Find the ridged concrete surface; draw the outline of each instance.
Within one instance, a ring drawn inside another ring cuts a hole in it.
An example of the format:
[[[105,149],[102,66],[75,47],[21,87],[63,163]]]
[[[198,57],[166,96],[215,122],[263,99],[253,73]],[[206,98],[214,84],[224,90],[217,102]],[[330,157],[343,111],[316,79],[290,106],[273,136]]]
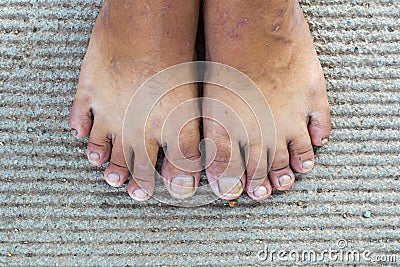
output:
[[[318,1],[303,1],[302,5],[310,22],[317,49],[327,77],[333,124],[333,130],[330,144],[319,151],[317,167],[310,175],[301,176],[289,193],[275,193],[269,200],[257,203],[242,196],[236,208],[230,208],[223,200],[207,206],[187,209],[171,207],[152,200],[146,203],[136,203],[126,195],[126,188],[112,189],[101,180],[101,169],[90,166],[85,157],[85,140],[79,142],[69,135],[68,115],[77,84],[80,66],[95,18],[101,6],[101,1],[79,0],[16,0],[10,1],[0,0],[0,222],[0,266],[69,266],[220,265],[271,265],[271,260],[261,261],[257,258],[258,251],[268,246],[269,250],[321,250],[337,247],[337,241],[344,238],[348,243],[348,249],[372,251],[376,255],[397,255],[397,263],[389,263],[385,266],[400,266],[400,167],[400,28],[399,24],[400,4],[399,0],[353,1],[332,0]],[[323,262],[303,262],[304,265],[373,265],[365,261],[360,263],[325,258]],[[295,263],[273,261],[277,265],[291,265]]]

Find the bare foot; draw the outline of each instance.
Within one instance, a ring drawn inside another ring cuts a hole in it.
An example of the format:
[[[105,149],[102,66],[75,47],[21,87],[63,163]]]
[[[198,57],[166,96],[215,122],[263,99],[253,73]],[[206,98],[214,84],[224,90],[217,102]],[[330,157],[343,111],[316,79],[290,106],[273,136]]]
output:
[[[78,88],[70,115],[70,124],[77,139],[90,135],[87,150],[87,155],[90,162],[96,166],[111,160],[104,174],[105,180],[112,186],[120,186],[130,177],[123,151],[134,148],[133,176],[128,185],[128,192],[135,200],[146,200],[154,193],[154,167],[159,147],[168,145],[172,137],[166,136],[161,137],[161,126],[172,109],[184,101],[197,97],[197,87],[193,85],[182,86],[165,95],[154,108],[149,120],[154,122],[144,136],[142,132],[133,133],[134,140],[146,140],[147,147],[136,148],[134,144],[123,146],[122,135],[123,119],[130,99],[144,81],[157,72],[175,64],[195,60],[195,39],[198,16],[199,1],[174,1],[169,4],[160,1],[108,0],[104,5],[95,23],[88,49],[82,65]],[[169,191],[174,197],[182,198],[194,195],[201,173],[178,169],[166,159],[161,170]],[[182,129],[179,144],[185,157],[196,158],[200,156],[197,144],[199,143],[199,120],[193,120]],[[187,113],[199,114],[199,107],[191,106]],[[181,155],[167,148],[170,158],[177,158]],[[137,125],[138,129],[145,126]],[[137,116],[142,116],[138,110]]]
[[[208,181],[218,180],[219,187],[214,188],[215,193],[225,199],[238,198],[245,188],[248,195],[254,199],[261,200],[269,196],[272,189],[271,182],[277,190],[286,190],[291,187],[295,178],[292,170],[302,173],[308,173],[313,167],[315,162],[312,145],[321,146],[327,141],[331,130],[329,109],[323,72],[317,57],[310,32],[297,0],[281,0],[235,1],[224,0],[220,1],[205,1],[204,11],[207,60],[223,63],[242,71],[256,83],[268,101],[274,117],[276,128],[276,148],[273,160],[269,159],[268,151],[273,150],[273,147],[262,147],[250,138],[247,143],[243,143],[244,136],[236,132],[230,136],[218,125],[205,118],[204,123],[204,137],[216,140],[217,158],[207,169]],[[241,100],[230,91],[207,84],[204,88],[204,96],[219,100],[236,109],[241,111]],[[231,172],[221,178],[222,171],[226,168],[227,161],[233,161],[243,165],[241,147],[249,156],[245,174]],[[212,107],[203,104],[203,116],[212,118],[215,112]],[[259,161],[253,160],[253,153],[262,150],[261,164],[255,165]],[[225,125],[230,125],[229,116],[226,117]],[[269,170],[268,160],[273,162]]]

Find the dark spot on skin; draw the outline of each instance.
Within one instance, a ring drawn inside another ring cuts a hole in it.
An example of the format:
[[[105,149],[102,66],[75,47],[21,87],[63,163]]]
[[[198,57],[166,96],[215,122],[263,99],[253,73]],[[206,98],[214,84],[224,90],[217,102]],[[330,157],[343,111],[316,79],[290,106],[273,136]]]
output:
[[[241,27],[248,22],[248,18],[245,18],[243,21],[238,24],[238,27]]]
[[[241,22],[238,23],[236,27],[227,33],[228,36],[232,39],[238,39],[242,36],[234,32],[236,31],[236,30],[240,28],[248,22],[249,20],[248,18],[244,18]]]
[[[284,2],[286,3],[282,3],[280,7],[274,13],[274,17],[273,22],[271,26],[271,32],[273,33],[277,33],[281,31],[282,29],[283,23],[286,21],[287,17],[288,10],[290,5],[287,3],[288,1]]]

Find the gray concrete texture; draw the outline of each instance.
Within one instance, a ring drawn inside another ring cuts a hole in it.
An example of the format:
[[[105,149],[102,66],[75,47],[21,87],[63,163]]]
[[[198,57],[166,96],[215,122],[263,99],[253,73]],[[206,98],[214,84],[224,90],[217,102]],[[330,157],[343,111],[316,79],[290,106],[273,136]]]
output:
[[[79,75],[79,70],[96,16],[101,6],[101,0],[16,0],[10,1],[0,0],[0,262],[0,266],[139,266],[168,265],[215,266],[296,265],[294,262],[262,261],[256,256],[266,246],[271,250],[321,250],[338,248],[337,242],[342,239],[347,241],[347,248],[360,251],[369,250],[375,255],[397,255],[397,263],[351,262],[325,258],[322,262],[298,262],[297,265],[315,266],[400,266],[400,193],[399,149],[400,145],[400,1],[332,0],[301,2],[314,36],[318,53],[328,80],[328,95],[331,106],[333,129],[330,144],[318,151],[318,164],[309,175],[298,175],[298,180],[289,192],[275,194],[264,202],[255,202],[244,196],[235,208],[230,208],[226,201],[218,201],[207,206],[192,208],[176,208],[151,200],[144,203],[135,202],[127,196],[125,187],[118,189],[110,188],[102,179],[102,168],[90,166],[85,157],[86,140],[76,140],[69,135],[68,117]]]

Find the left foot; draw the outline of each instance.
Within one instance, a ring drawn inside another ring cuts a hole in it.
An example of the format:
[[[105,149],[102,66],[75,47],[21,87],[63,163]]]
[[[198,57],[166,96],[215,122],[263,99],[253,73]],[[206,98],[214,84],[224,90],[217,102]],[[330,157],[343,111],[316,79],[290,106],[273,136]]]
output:
[[[218,186],[213,187],[214,192],[222,198],[231,199],[239,197],[244,189],[251,198],[258,200],[266,199],[271,193],[273,184],[277,190],[288,190],[292,185],[295,178],[292,170],[301,173],[307,173],[313,168],[315,160],[312,145],[321,146],[327,141],[331,129],[329,107],[326,92],[326,84],[309,29],[298,2],[294,0],[266,0],[252,1],[250,5],[246,0],[236,1],[233,6],[231,0],[206,1],[204,10],[207,60],[226,64],[243,72],[255,82],[267,100],[275,120],[276,132],[276,141],[275,158],[267,160],[267,150],[273,150],[273,147],[260,147],[258,143],[251,139],[245,145],[240,141],[245,139],[244,133],[228,133],[218,125],[204,118],[204,137],[214,139],[216,146],[216,158],[207,169],[207,175],[210,183],[217,180]],[[220,100],[237,111],[241,106],[241,100],[228,90],[205,83],[204,88],[204,97]],[[242,164],[241,148],[245,149],[249,156],[245,174],[230,172],[228,176],[222,174],[228,163],[233,161]],[[217,114],[213,108],[203,103],[203,117],[215,118]],[[252,153],[261,149],[262,162],[258,165]],[[227,119],[221,123],[229,127],[232,123]],[[268,161],[272,161],[272,166],[268,166]]]

